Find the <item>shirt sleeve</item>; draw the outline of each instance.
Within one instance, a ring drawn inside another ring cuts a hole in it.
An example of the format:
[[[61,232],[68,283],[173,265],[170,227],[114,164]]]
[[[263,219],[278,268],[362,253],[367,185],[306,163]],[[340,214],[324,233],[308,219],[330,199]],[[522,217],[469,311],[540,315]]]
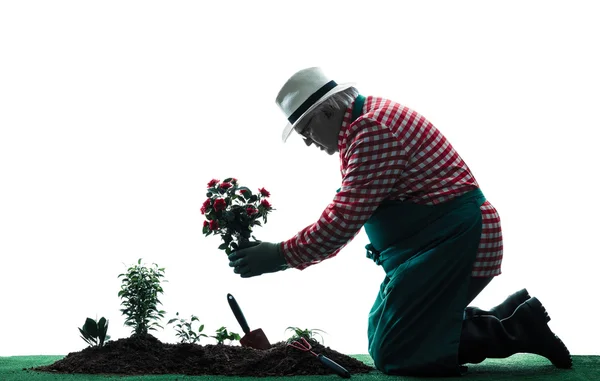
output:
[[[337,255],[342,248],[352,241],[382,201],[397,189],[400,174],[406,165],[399,141],[388,128],[371,119],[359,119],[358,131],[352,139],[348,139],[349,145],[342,155],[342,167],[342,186],[333,199],[323,212],[317,222],[308,226],[287,241],[282,242],[281,249],[289,267],[302,270],[310,266]]]

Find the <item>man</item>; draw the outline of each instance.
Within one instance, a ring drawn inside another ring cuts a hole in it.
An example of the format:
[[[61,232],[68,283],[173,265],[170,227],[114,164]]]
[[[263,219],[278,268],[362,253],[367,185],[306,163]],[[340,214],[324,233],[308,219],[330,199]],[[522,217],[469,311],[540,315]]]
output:
[[[377,368],[387,374],[427,376],[447,376],[465,374],[465,363],[478,363],[487,358],[503,358],[522,352],[543,355],[559,368],[571,368],[570,352],[547,325],[549,318],[538,299],[530,297],[525,289],[510,296],[501,304],[489,311],[467,306],[493,278],[501,273],[503,246],[499,214],[483,194],[471,171],[446,138],[422,115],[396,102],[373,96],[362,96],[352,84],[338,84],[315,67],[299,71],[289,78],[276,97],[276,102],[289,121],[283,131],[283,142],[294,131],[303,137],[307,146],[313,145],[330,154],[340,153],[342,185],[317,222],[305,228],[289,240],[277,243],[259,242],[230,253],[230,264],[236,274],[248,277],[294,268],[301,270],[334,256],[364,228],[370,242],[367,246],[367,256],[384,269],[385,276],[369,316],[368,334],[369,352]]]

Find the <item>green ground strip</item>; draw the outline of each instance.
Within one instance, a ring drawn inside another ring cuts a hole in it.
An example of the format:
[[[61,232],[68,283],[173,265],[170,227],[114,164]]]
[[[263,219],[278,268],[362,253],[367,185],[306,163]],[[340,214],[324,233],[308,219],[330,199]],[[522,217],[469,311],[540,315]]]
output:
[[[573,356],[573,369],[567,370],[556,369],[549,361],[539,356],[524,354],[518,354],[506,359],[492,360],[487,360],[480,364],[469,366],[469,374],[463,377],[451,378],[445,378],[441,380],[464,380],[475,381],[484,380],[488,381],[493,380],[594,381],[600,380],[600,356]],[[65,356],[28,356],[0,357],[0,381],[57,381],[61,380],[74,381],[206,381],[247,381],[254,380],[269,381],[285,379],[292,379],[306,381],[314,381],[337,380],[342,378],[335,375],[321,376],[265,377],[243,377],[221,376],[150,375],[146,376],[90,375],[82,375],[78,374],[70,375],[30,371],[28,368],[51,364]],[[431,380],[435,378],[424,378],[389,376],[376,371],[369,374],[362,374],[352,375],[351,380],[362,381],[377,381],[387,380],[402,381]],[[373,365],[371,358],[367,355],[350,355],[369,365]]]

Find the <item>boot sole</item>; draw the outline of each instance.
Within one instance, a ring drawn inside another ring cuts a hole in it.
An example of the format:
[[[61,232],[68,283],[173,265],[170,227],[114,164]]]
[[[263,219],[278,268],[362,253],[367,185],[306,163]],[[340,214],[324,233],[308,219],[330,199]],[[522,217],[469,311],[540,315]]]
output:
[[[538,299],[534,297],[526,301],[525,303],[528,307],[531,316],[533,320],[533,327],[538,334],[543,340],[543,346],[549,350],[541,355],[548,358],[557,368],[568,369],[572,367],[572,359],[569,350],[559,337],[553,333],[547,324],[551,320],[546,310]]]

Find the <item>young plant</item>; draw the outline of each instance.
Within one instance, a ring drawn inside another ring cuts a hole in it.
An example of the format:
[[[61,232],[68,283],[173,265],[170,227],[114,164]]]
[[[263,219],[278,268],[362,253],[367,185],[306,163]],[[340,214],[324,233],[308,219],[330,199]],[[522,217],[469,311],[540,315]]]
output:
[[[103,317],[97,322],[91,318],[87,318],[84,324],[81,328],[78,328],[81,334],[81,338],[87,343],[91,346],[101,347],[111,338],[107,333],[108,325],[108,321]]]
[[[158,322],[160,318],[164,317],[165,311],[158,309],[158,305],[162,304],[158,298],[158,294],[164,293],[160,283],[164,275],[164,268],[160,268],[154,263],[154,268],[142,266],[140,257],[137,265],[129,267],[127,272],[118,276],[118,278],[123,277],[121,288],[118,295],[122,300],[121,304],[124,308],[120,310],[126,317],[124,324],[133,328],[133,335],[147,335],[149,330],[156,330],[156,327],[163,328]]]
[[[223,344],[225,340],[230,340],[230,344],[235,340],[241,340],[241,338],[239,334],[231,332],[230,334],[225,327],[220,327],[216,332],[216,336],[210,336],[217,340],[217,344]]]
[[[303,337],[307,340],[314,340],[314,337],[319,336],[321,337],[321,341],[323,345],[324,343],[323,338],[321,334],[317,332],[320,332],[327,333],[323,331],[318,329],[305,329],[303,330],[297,327],[287,327],[286,332],[290,330],[294,332],[294,335],[287,340],[288,343],[295,341]]]
[[[181,339],[180,343],[194,343],[199,342],[201,337],[209,337],[201,332],[205,329],[203,324],[199,326],[197,333],[193,330],[192,325],[194,321],[200,321],[197,317],[192,314],[189,322],[187,319],[181,318],[174,318],[168,321],[167,325],[171,324],[177,321],[179,322],[173,326],[177,333],[176,335]],[[178,311],[175,316],[179,316]]]

